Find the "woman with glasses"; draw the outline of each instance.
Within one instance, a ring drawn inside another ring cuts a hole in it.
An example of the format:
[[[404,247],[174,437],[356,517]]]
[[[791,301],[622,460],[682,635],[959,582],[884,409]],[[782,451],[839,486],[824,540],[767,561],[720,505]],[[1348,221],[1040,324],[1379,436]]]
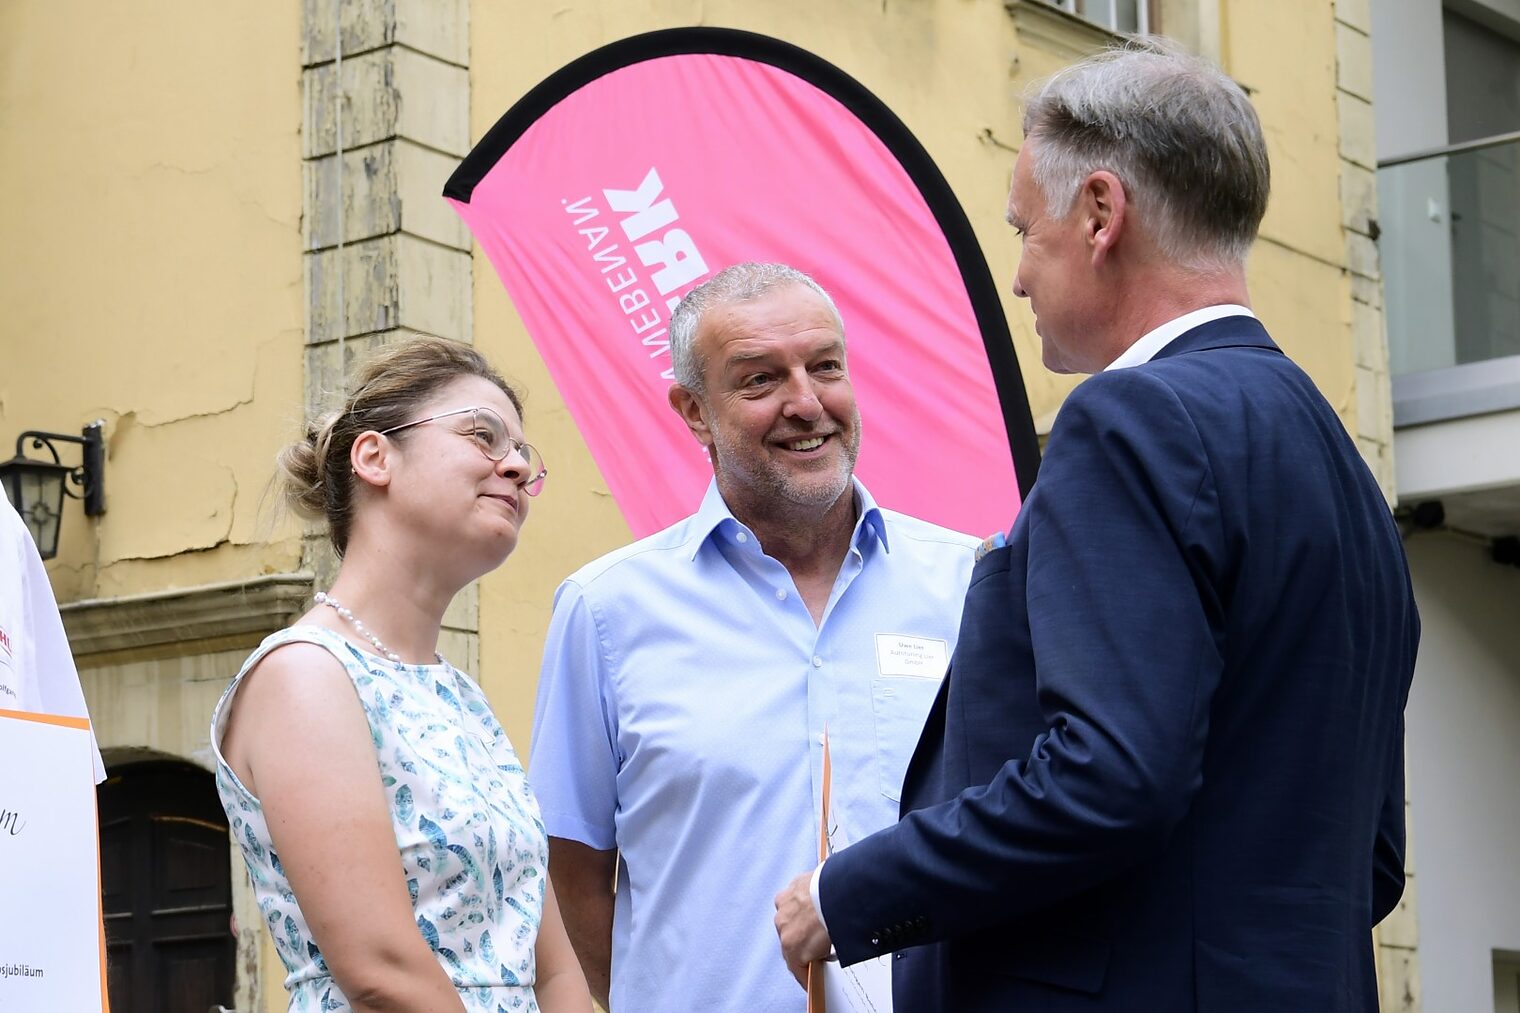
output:
[[[590,998],[547,881],[547,839],[520,763],[477,683],[435,653],[444,611],[463,586],[501,565],[517,544],[528,510],[546,475],[540,455],[522,439],[520,398],[476,351],[454,342],[426,337],[388,348],[366,366],[342,408],[310,427],[278,460],[289,500],[299,512],[324,520],[341,563],[331,585],[294,625],[265,639],[229,686],[212,716],[218,790],[247,865],[265,923],[285,964],[291,1011],[370,1010],[590,1013]]]

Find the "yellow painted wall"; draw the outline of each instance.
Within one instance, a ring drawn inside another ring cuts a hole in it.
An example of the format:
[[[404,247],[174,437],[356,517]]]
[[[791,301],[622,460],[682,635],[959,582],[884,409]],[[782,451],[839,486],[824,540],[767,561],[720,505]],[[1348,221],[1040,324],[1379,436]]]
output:
[[[0,304],[8,309],[0,329],[0,440],[26,427],[72,432],[97,415],[108,422],[107,515],[92,523],[70,503],[60,557],[50,568],[61,599],[136,593],[294,569],[300,560],[294,524],[260,522],[259,506],[275,452],[300,417],[304,289],[300,249],[300,5],[243,10],[183,2],[153,14],[107,5],[15,0],[0,7]],[[1018,245],[1002,219],[1004,189],[1018,144],[1019,89],[1101,41],[1101,35],[1029,3],[982,0],[818,4],[804,0],[602,0],[554,5],[484,2],[471,5],[471,134],[478,138],[522,93],[566,62],[602,44],[646,30],[699,23],[762,31],[813,50],[867,84],[906,122],[935,158],[964,206],[999,283],[1012,277]],[[1236,0],[1208,16],[1224,66],[1252,91],[1271,145],[1276,190],[1250,271],[1259,311],[1288,350],[1309,369],[1349,422],[1356,410],[1338,180],[1334,26],[1328,5]],[[534,674],[553,589],[565,573],[629,539],[626,528],[492,269],[482,256],[475,262],[475,331],[478,344],[529,390],[529,430],[548,455],[554,475],[516,557],[483,587],[482,671],[516,739],[525,744]],[[1074,381],[1043,372],[1026,306],[1004,294],[1036,420],[1048,420]]]
[[[293,434],[302,413],[305,298],[301,241],[301,3],[228,5],[169,0],[147,6],[64,0],[8,0],[0,6],[0,360],[0,455],[23,428],[73,433],[98,416],[107,422],[106,515],[89,520],[77,502],[66,503],[59,555],[47,567],[60,602],[182,588],[299,569],[300,546],[297,526],[258,509],[277,447]],[[148,748],[210,766],[205,740],[210,707],[246,651],[82,668],[83,681],[102,747]],[[238,959],[245,964],[263,937],[266,1009],[284,1008],[279,966],[252,906],[239,858],[232,869],[246,937]],[[239,1004],[253,1001],[256,975],[243,975]]]
[[[274,453],[295,431],[303,406],[305,291],[302,254],[301,40],[303,3],[232,5],[163,0],[148,7],[67,0],[6,0],[0,4],[0,390],[0,457],[24,427],[73,433],[96,416],[108,422],[107,515],[93,522],[71,501],[52,578],[60,600],[120,596],[295,570],[301,562],[297,525],[259,513]],[[1005,188],[1020,139],[1018,91],[1099,43],[1102,35],[1025,0],[567,0],[556,4],[487,0],[470,4],[471,137],[478,138],[527,90],[570,60],[613,40],[657,28],[701,24],[761,31],[815,51],[871,88],[917,135],[957,193],[1001,288],[1036,419],[1048,422],[1075,381],[1043,372],[1028,308],[1007,294],[1019,247],[1003,220]],[[1252,93],[1263,118],[1274,164],[1275,193],[1250,273],[1258,310],[1288,351],[1307,367],[1349,424],[1356,420],[1350,301],[1339,189],[1335,32],[1330,5],[1293,0],[1165,0]],[[629,540],[629,532],[488,261],[477,255],[473,290],[475,343],[527,390],[527,434],[545,452],[552,476],[514,557],[480,586],[480,673],[506,727],[526,756],[539,657],[554,588],[568,572]],[[184,675],[173,664],[128,663],[85,675],[104,743],[198,752],[199,719],[233,655]],[[283,1008],[282,976],[265,937],[261,1007]]]
[[[258,522],[257,509],[278,443],[293,432],[302,401],[304,301],[300,230],[301,188],[300,4],[223,5],[181,0],[142,5],[62,0],[8,0],[0,6],[0,383],[0,450],[25,428],[74,433],[97,416],[107,421],[106,515],[87,520],[77,502],[67,504],[58,558],[48,567],[60,601],[131,594],[297,569],[300,549],[294,524]]]
[[[1346,273],[1340,187],[1340,131],[1336,97],[1337,82],[1334,10],[1329,3],[1222,2],[1220,62],[1250,92],[1267,140],[1273,175],[1273,193],[1259,240],[1249,263],[1254,308],[1290,356],[1308,371],[1349,428],[1356,426],[1355,359],[1350,327],[1351,281]]]
[[[53,578],[61,599],[128,594],[295,569],[300,559],[294,524],[259,522],[270,459],[300,416],[304,290],[300,250],[300,7],[291,3],[246,11],[184,2],[150,17],[110,6],[15,0],[0,7],[0,178],[4,371],[0,373],[0,440],[25,427],[72,432],[97,415],[108,422],[107,515],[92,523],[71,503]],[[484,2],[471,5],[471,134],[478,138],[522,93],[566,62],[600,45],[641,31],[697,23],[762,31],[813,50],[867,84],[905,121],[935,158],[962,203],[1001,286],[1036,420],[1046,424],[1074,381],[1043,372],[1026,306],[1006,295],[1018,245],[1002,219],[1004,190],[1020,137],[1018,91],[1101,41],[1101,34],[1025,1],[942,0],[896,3],[716,0],[602,0],[554,5]],[[1338,184],[1334,25],[1327,5],[1238,0],[1199,20],[1217,26],[1217,49],[1227,69],[1252,90],[1272,148],[1276,190],[1251,268],[1258,308],[1285,347],[1308,368],[1349,422],[1356,410]],[[482,672],[517,742],[526,744],[532,688],[552,591],[565,573],[629,539],[626,527],[488,262],[475,260],[475,331],[478,344],[529,390],[529,430],[548,455],[554,474],[516,557],[482,586]]]
[[[1008,294],[1019,246],[1003,218],[1007,183],[1021,138],[1018,94],[1027,85],[1102,43],[1103,34],[1025,0],[936,0],[818,3],[807,0],[608,0],[544,5],[485,1],[471,4],[471,136],[477,139],[526,91],[565,63],[599,46],[646,30],[693,25],[732,27],[769,34],[813,51],[864,83],[904,121],[935,159],[967,213],[1001,290],[1037,424],[1047,425],[1076,378],[1052,376],[1039,366],[1038,342],[1026,304]],[[1330,5],[1249,0],[1167,2],[1176,31],[1206,50],[1217,51],[1224,68],[1251,91],[1269,140],[1275,191],[1249,272],[1257,310],[1285,349],[1308,370],[1350,426],[1355,423],[1354,367],[1339,185],[1335,29]],[[526,751],[537,671],[554,587],[576,567],[630,540],[626,527],[492,268],[478,251],[474,266],[476,344],[530,389],[528,436],[544,449],[553,475],[514,559],[481,584],[481,672],[486,686],[513,740]]]

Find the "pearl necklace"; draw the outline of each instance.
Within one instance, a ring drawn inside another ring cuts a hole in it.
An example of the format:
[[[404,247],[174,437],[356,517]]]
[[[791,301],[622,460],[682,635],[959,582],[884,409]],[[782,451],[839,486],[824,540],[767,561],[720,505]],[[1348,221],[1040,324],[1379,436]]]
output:
[[[317,604],[331,607],[361,635],[373,645],[377,652],[393,663],[401,664],[401,658],[397,653],[391,650],[356,617],[351,610],[325,592],[319,591],[314,596],[314,600]]]

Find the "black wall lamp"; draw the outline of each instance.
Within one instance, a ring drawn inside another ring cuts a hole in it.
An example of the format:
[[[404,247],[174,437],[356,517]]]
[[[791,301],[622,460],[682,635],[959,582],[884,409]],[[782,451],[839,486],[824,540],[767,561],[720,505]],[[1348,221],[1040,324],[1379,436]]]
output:
[[[104,513],[103,469],[104,465],[103,420],[98,420],[84,427],[80,436],[34,431],[23,432],[17,437],[15,457],[0,463],[0,481],[8,498],[29,529],[43,560],[53,558],[57,551],[64,496],[82,500],[86,516],[98,516]],[[82,463],[74,468],[61,463],[58,443],[78,443],[82,449]],[[46,449],[53,460],[30,458],[24,454],[28,441],[33,450]],[[70,488],[70,484],[79,488],[77,492]]]

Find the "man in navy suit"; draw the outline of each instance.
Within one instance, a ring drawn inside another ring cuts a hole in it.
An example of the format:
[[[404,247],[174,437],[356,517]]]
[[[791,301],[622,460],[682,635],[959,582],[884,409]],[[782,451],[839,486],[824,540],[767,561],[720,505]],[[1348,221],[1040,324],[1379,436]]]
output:
[[[1251,313],[1243,263],[1267,204],[1269,165],[1258,119],[1243,92],[1215,67],[1165,44],[1133,43],[1069,67],[1030,97],[1007,212],[1024,243],[1014,293],[1030,300],[1048,369],[1093,374],[1068,397],[1053,427],[1039,478],[1004,545],[987,553],[973,570],[957,649],[906,776],[900,822],[841,851],[777,895],[777,930],[794,975],[834,949],[844,965],[891,951],[897,1013],[1102,1010],[1129,1013],[1377,1010],[1371,928],[1394,907],[1403,887],[1403,719],[1419,628],[1399,533],[1381,493],[1333,409]]]

